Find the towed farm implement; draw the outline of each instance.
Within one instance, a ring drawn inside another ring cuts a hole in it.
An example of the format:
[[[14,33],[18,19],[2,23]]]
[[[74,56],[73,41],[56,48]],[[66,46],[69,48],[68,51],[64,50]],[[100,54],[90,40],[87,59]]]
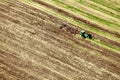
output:
[[[64,23],[61,27],[60,25],[60,29],[64,29],[66,31],[76,35],[76,34],[80,34],[83,38],[87,38],[92,39],[92,35],[88,33],[87,33],[83,30],[80,31],[74,28],[70,27],[65,24]]]

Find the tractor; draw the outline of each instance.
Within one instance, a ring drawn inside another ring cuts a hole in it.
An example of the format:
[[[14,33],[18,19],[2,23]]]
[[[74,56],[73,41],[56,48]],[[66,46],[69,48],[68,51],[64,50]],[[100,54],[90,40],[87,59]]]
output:
[[[83,38],[87,38],[92,39],[92,35],[87,33],[83,30],[82,31],[81,29],[80,34]]]
[[[92,39],[92,35],[87,33],[83,30],[80,31],[74,28],[70,27],[65,24],[64,23],[61,27],[60,25],[60,29],[64,29],[66,31],[76,35],[76,34],[80,34],[83,38],[87,38]]]

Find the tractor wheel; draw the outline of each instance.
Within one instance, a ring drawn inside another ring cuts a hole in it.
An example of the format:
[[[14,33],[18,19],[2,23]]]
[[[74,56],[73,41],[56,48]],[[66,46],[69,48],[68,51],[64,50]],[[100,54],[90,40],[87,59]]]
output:
[[[92,35],[90,34],[88,34],[88,36],[91,40],[92,39]]]

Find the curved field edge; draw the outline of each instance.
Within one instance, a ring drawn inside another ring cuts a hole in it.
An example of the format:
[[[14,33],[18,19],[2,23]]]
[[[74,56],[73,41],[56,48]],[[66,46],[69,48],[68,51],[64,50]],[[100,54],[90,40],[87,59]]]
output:
[[[92,31],[97,33],[95,34],[102,34],[100,35],[102,36],[107,36],[107,38],[113,39],[115,41],[120,41],[118,40],[120,39],[116,40],[116,37],[114,37],[107,33],[107,34],[100,30],[95,30],[92,28],[88,26],[83,23],[76,21],[73,19],[64,15],[65,14],[61,14],[46,8],[47,7],[41,6],[39,5],[41,4],[38,4],[34,2],[33,2],[30,0],[19,0],[23,2],[24,2],[24,3],[32,6],[37,8],[38,9],[42,10],[43,11],[49,12],[49,14],[53,15],[68,22],[69,22],[78,26],[84,26],[82,28],[88,31],[89,31],[93,30]],[[98,40],[97,41],[93,40],[93,43],[98,44],[100,45],[98,46],[101,46],[116,52],[119,53],[120,53],[120,51],[119,47],[117,47],[113,45],[106,43],[102,41]],[[105,33],[103,34],[100,33]]]

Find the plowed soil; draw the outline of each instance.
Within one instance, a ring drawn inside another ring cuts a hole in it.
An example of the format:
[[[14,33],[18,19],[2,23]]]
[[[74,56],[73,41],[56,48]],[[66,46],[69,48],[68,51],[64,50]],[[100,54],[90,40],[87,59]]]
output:
[[[120,54],[118,53],[93,43],[90,41],[82,38],[82,37],[78,38],[74,35],[65,31],[65,30],[60,29],[60,26],[65,22],[67,26],[74,27],[80,30],[82,29],[78,27],[71,23],[65,21],[56,17],[55,16],[45,12],[17,0],[3,0],[5,1],[0,0],[0,80],[120,80]],[[107,43],[120,47],[120,44],[116,42],[101,36],[92,32],[89,32],[94,35],[94,38],[96,38]],[[96,27],[102,30],[105,30],[93,24],[82,19],[78,19],[76,16],[66,12],[64,10],[60,10],[56,9],[63,14],[68,14],[68,16],[81,21],[91,26]],[[55,9],[57,8],[51,7],[46,3],[41,5],[46,6],[47,6],[52,9]],[[119,36],[119,34],[115,33],[114,34],[114,35]],[[111,34],[113,32],[106,31]],[[36,1],[41,1],[39,0],[33,0]]]

